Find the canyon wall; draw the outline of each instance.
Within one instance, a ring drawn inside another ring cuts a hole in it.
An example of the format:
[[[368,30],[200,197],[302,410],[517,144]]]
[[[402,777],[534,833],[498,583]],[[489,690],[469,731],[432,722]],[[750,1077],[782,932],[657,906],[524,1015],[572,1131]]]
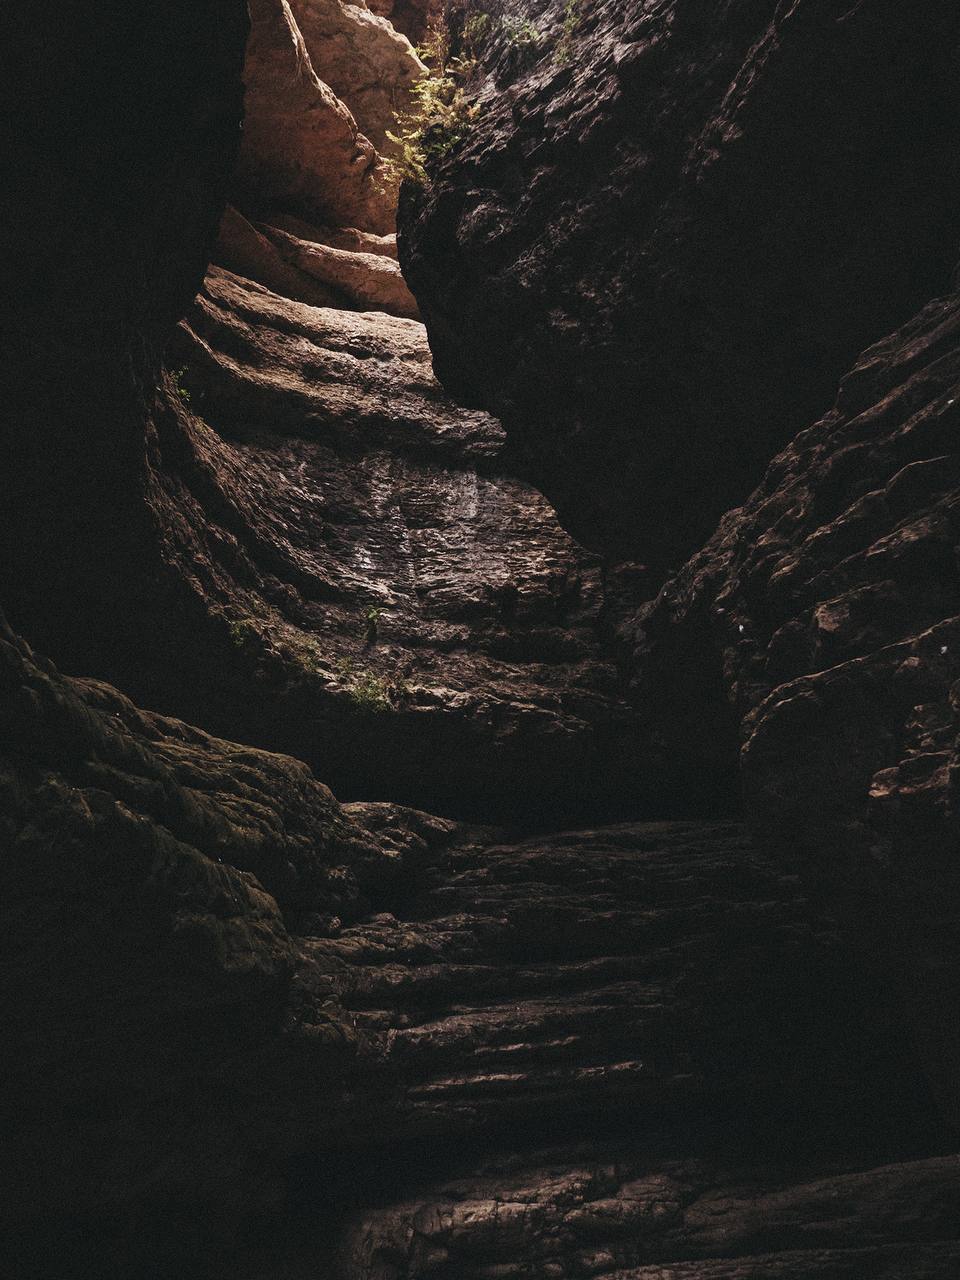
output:
[[[956,1062],[956,472],[953,442],[960,328],[955,297],[928,304],[955,257],[954,8],[792,3],[529,4],[530,26],[485,29],[476,131],[403,203],[401,249],[416,302],[398,275],[379,130],[419,64],[386,12],[417,37],[423,5],[257,2],[251,13],[229,1],[18,8],[4,14],[11,217],[5,218],[0,703],[1,1004],[5,1013],[3,1256],[24,1275],[396,1280],[503,1277],[952,1279],[957,1273]],[[369,59],[322,61],[362,32]],[[738,734],[751,832],[737,820]],[[644,812],[687,819],[587,826]],[[397,802],[465,809],[469,824]],[[448,391],[433,379],[421,311]],[[704,547],[669,576],[662,567],[701,540]],[[849,364],[834,410],[812,422]],[[366,94],[360,64],[383,73]],[[251,129],[239,129],[244,77]]]
[[[822,910],[853,935],[897,988],[951,1116],[956,1113],[958,1050],[953,1016],[960,958],[956,929],[960,892],[954,868],[958,829],[958,614],[960,610],[957,434],[960,361],[959,301],[955,295],[933,302],[903,328],[866,352],[842,383],[834,410],[799,436],[772,462],[759,489],[725,517],[714,537],[626,630],[625,641],[634,651],[637,697],[654,700],[679,737],[698,732],[700,717],[681,676],[692,661],[712,667],[743,724],[742,774],[749,810],[763,845],[800,864]]]
[[[947,0],[912,9],[883,0],[848,5],[766,0],[574,3],[526,0],[517,6],[467,5],[487,17],[478,73],[468,91],[480,110],[463,143],[434,165],[427,188],[406,187],[401,219],[401,261],[424,314],[439,376],[452,393],[501,417],[526,474],[548,495],[568,528],[589,544],[660,566],[676,565],[710,534],[719,516],[757,483],[770,456],[830,404],[837,381],[861,351],[945,288],[957,257],[957,9]]]
[[[426,321],[439,375],[456,394],[499,411],[509,440],[570,527],[611,549],[627,544],[639,560],[670,565],[732,505],[715,535],[620,632],[636,705],[650,733],[693,791],[730,751],[726,717],[740,725],[742,787],[754,832],[787,866],[800,866],[819,910],[894,984],[947,1113],[955,1114],[958,1051],[950,1012],[958,992],[956,748],[957,735],[956,298],[923,304],[949,288],[960,245],[960,188],[952,145],[960,123],[956,87],[960,16],[953,5],[729,4],[706,7],[680,1],[649,6],[529,4],[527,46],[496,6],[467,6],[489,12],[477,70],[466,88],[480,107],[468,137],[433,164],[428,185],[403,191],[400,255]],[[691,743],[717,747],[714,766],[691,760]],[[835,407],[810,428],[849,363]],[[866,339],[883,339],[856,361]]]

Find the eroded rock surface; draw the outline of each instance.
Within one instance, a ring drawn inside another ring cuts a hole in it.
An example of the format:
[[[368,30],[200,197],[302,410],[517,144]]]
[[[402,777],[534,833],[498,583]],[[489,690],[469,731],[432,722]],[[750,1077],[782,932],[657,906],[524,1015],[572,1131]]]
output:
[[[951,0],[910,7],[873,0],[855,5],[738,0],[707,6],[695,0],[567,5],[564,0],[529,0],[517,6],[472,5],[494,13],[482,58],[487,77],[473,87],[481,112],[461,143],[436,164],[428,188],[406,187],[401,212],[401,261],[427,323],[439,377],[455,395],[498,414],[523,455],[527,474],[555,503],[566,526],[584,541],[668,566],[700,545],[724,510],[744,498],[773,453],[828,405],[838,379],[860,351],[943,290],[955,263],[960,224],[955,136],[960,119],[956,66],[960,13]]]
[[[421,44],[434,26],[442,21],[445,7],[444,0],[367,0],[367,6],[372,12],[388,18],[394,28],[407,36],[415,46]]]
[[[349,108],[365,136],[382,152],[392,148],[386,133],[395,131],[396,116],[410,106],[410,89],[425,69],[405,36],[383,17],[363,6],[345,3],[340,0],[290,0],[290,6],[308,48],[317,74]]]
[[[352,228],[336,229],[312,228],[307,224],[281,216],[280,221],[296,227],[295,232],[272,224],[277,219],[253,225],[232,207],[225,212],[214,253],[215,261],[229,270],[264,285],[284,297],[317,306],[329,306],[366,311],[380,311],[409,318],[419,318],[417,303],[404,282],[396,258],[395,237],[378,237]]]
[[[635,1280],[951,1280],[960,1261],[960,1244],[954,1239],[960,1180],[956,1157],[836,1174],[805,1183],[783,1182],[785,1170],[770,1166],[758,1180],[757,1169],[715,1157],[663,1164],[612,1142],[605,1150],[544,1151],[540,1164],[519,1159],[491,1160],[480,1173],[451,1179],[428,1199],[406,1202],[364,1215],[350,1231],[340,1275],[361,1280],[402,1280],[454,1276],[461,1280],[486,1280],[491,1274],[506,1280],[533,1274],[564,1280],[590,1276]]]
[[[933,303],[908,325],[866,352],[841,386],[835,409],[775,458],[759,490],[724,519],[716,535],[643,614],[636,637],[637,696],[655,718],[674,722],[678,742],[700,722],[681,680],[693,661],[711,668],[743,726],[743,775],[750,809],[765,842],[802,864],[823,910],[838,916],[901,989],[905,1008],[950,1113],[957,1111],[956,1074],[960,1057],[951,1013],[960,983],[960,949],[957,938],[957,682],[960,677],[957,426],[960,409],[960,304],[955,296]]]
[[[239,165],[234,180],[235,195],[249,212],[258,210],[265,199],[318,221],[358,227],[380,233],[392,231],[395,194],[380,165],[376,147],[362,132],[350,109],[319,76],[312,60],[314,50],[308,45],[287,0],[255,0],[251,5],[252,28],[244,66],[245,118]],[[326,0],[326,7],[339,13],[356,7],[340,5],[339,0]]]
[[[861,1002],[865,989],[831,941],[811,932],[796,879],[770,863],[735,824],[651,824],[572,832],[514,843],[487,832],[439,824],[388,806],[350,806],[347,812],[385,844],[403,848],[408,873],[389,910],[305,945],[364,1035],[378,1045],[397,1092],[367,1099],[351,1131],[362,1147],[351,1159],[322,1149],[303,1173],[297,1196],[298,1221],[273,1255],[241,1273],[246,1277],[333,1275],[347,1280],[547,1276],[824,1277],[948,1277],[957,1263],[956,1211],[960,1189],[955,1158],[890,1162],[891,1150],[908,1150],[923,1124],[898,1082],[911,1065],[873,1021],[866,1035]],[[355,1208],[330,1222],[321,1247],[306,1228],[349,1167],[365,1169]]]
[[[489,416],[452,405],[432,378],[423,327],[409,320],[297,305],[228,273],[214,269],[170,356],[191,402],[172,395],[159,418],[155,504],[168,562],[207,620],[203,649],[179,686],[191,715],[308,757],[346,795],[388,796],[485,818],[508,815],[547,822],[582,805],[597,814],[660,788],[665,779],[641,773],[634,713],[623,700],[608,641],[610,612],[605,571],[563,532],[540,494],[499,471],[503,432]],[[154,636],[156,690],[175,685]]]
[[[11,1274],[65,1280],[186,1276],[367,1280],[583,1279],[952,1278],[958,1266],[955,1139],[932,1112],[922,1066],[951,1115],[954,949],[952,716],[954,302],[939,304],[857,366],[835,413],[779,458],[764,488],[636,624],[624,623],[651,581],[635,565],[603,566],[565,535],[544,498],[512,476],[500,426],[483,411],[458,409],[431,378],[423,328],[408,318],[293,300],[306,272],[279,252],[285,237],[391,263],[389,204],[373,196],[377,158],[349,109],[317,78],[289,6],[258,4],[258,48],[292,94],[275,116],[291,142],[274,176],[251,178],[241,239],[273,288],[215,268],[171,345],[157,395],[161,348],[199,286],[224,205],[238,136],[243,4],[124,2],[123,15],[72,3],[0,17],[16,100],[18,218],[12,221],[2,383],[5,436],[0,589],[24,632],[83,675],[65,675],[0,622],[0,1005],[4,1012],[2,1256]],[[861,3],[833,28],[825,9],[799,0],[746,60],[775,137],[796,98],[763,88],[803,84],[868,128],[870,164],[889,158],[882,132],[898,109],[924,181],[940,152],[914,135],[949,45],[924,62],[923,92],[907,105],[895,75],[874,127],[858,75],[879,50],[912,77],[936,22],[948,36],[953,11],[931,4],[891,55],[894,8]],[[728,821],[635,824],[524,837],[385,803],[339,804],[324,784],[471,807],[485,823],[507,815],[545,824],[646,800],[691,806],[690,740],[719,778],[737,717],[747,718],[747,778],[762,841]],[[685,66],[709,97],[770,16],[768,5],[704,7],[670,2],[646,13],[694,52],[666,66],[669,106]],[[531,6],[555,35],[608,51],[612,4],[586,12]],[[586,124],[555,81],[581,160],[604,159],[605,100]],[[929,230],[886,267],[926,279],[942,187],[930,181]],[[627,706],[609,642],[614,626],[642,657],[639,709]],[[512,203],[540,199],[521,150],[505,168]],[[658,64],[641,28],[621,79]],[[897,185],[890,236],[908,226],[915,188]],[[501,30],[496,73],[508,91],[519,56]],[[319,768],[254,747],[250,741],[295,747]],[[178,705],[201,728],[142,707]],[[704,81],[702,50],[717,35],[718,60]],[[704,171],[727,164],[733,133]],[[797,867],[821,899],[811,913]]]
[[[299,762],[221,741],[185,724],[141,712],[118,692],[98,682],[66,679],[0,622],[0,846],[4,869],[0,1006],[4,1009],[3,1189],[0,1228],[10,1274],[118,1276],[146,1251],[158,1274],[177,1268],[195,1247],[224,1249],[250,1215],[260,1217],[284,1196],[284,1168],[296,1143],[289,1123],[334,1124],[345,1071],[356,1070],[358,1044],[349,1019],[333,1000],[296,1011],[295,978],[305,959],[287,926],[335,914],[347,920],[371,909],[359,882],[389,857]],[[314,1076],[318,1091],[305,1111],[296,1101],[300,1069]]]

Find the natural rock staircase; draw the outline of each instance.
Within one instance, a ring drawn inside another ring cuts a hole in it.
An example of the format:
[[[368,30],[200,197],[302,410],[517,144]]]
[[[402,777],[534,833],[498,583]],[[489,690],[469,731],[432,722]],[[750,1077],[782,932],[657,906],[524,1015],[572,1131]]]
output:
[[[309,1160],[284,1248],[242,1273],[261,1280],[334,1275],[348,1280],[518,1280],[523,1277],[622,1280],[865,1280],[869,1277],[949,1279],[960,1266],[958,1165],[956,1156],[911,1159],[923,1127],[922,1105],[902,1100],[898,1048],[864,1032],[835,947],[811,930],[795,877],[771,866],[734,823],[629,825],[512,841],[387,806],[351,806],[351,815],[388,843],[419,851],[420,869],[389,910],[304,946],[376,1051],[383,1072],[378,1093],[359,1097],[344,1147]],[[333,1185],[356,1207],[328,1215],[320,1241],[309,1232]]]

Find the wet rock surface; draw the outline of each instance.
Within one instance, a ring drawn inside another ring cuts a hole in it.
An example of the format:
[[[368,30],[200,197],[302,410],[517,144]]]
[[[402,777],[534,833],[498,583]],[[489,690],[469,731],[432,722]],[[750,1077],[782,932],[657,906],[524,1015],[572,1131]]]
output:
[[[914,8],[875,2],[854,5],[738,0],[706,7],[697,0],[569,5],[563,0],[531,0],[519,6],[472,5],[492,15],[480,59],[486,75],[468,89],[481,107],[463,142],[435,164],[428,188],[406,187],[400,213],[401,261],[427,323],[439,377],[452,393],[501,416],[531,478],[555,503],[565,526],[586,542],[657,564],[675,564],[709,536],[717,519],[758,481],[770,456],[827,407],[840,377],[862,348],[905,320],[949,281],[960,231],[955,136],[960,117],[955,73],[960,17],[949,0]]]

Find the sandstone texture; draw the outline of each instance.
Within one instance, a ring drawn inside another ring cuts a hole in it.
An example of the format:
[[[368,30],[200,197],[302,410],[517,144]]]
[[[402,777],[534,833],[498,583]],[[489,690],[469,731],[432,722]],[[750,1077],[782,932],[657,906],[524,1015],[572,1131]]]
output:
[[[250,1268],[250,1276],[314,1276],[336,1258],[333,1274],[358,1280],[543,1275],[565,1280],[590,1275],[636,1277],[948,1277],[957,1264],[956,1212],[960,1188],[955,1157],[895,1161],[877,1156],[915,1130],[920,1115],[901,1091],[899,1045],[863,1025],[861,986],[842,952],[810,930],[798,881],[754,849],[736,823],[628,825],[513,842],[467,828],[417,827],[417,816],[386,806],[350,806],[348,812],[381,839],[406,846],[407,868],[420,867],[389,911],[304,945],[320,966],[329,966],[338,999],[381,1049],[397,1093],[385,1092],[352,1131],[364,1145],[350,1158],[366,1170],[360,1205],[342,1215],[320,1248],[301,1227],[290,1230],[284,1252]],[[327,1187],[344,1176],[344,1154],[320,1152],[304,1174],[300,1212],[308,1223]]]
[[[453,394],[500,416],[530,478],[553,500],[567,528],[589,544],[659,565],[675,564],[710,535],[718,517],[757,483],[770,456],[828,406],[838,380],[859,352],[944,289],[956,261],[960,226],[955,138],[960,119],[956,62],[960,12],[951,0],[910,7],[878,0],[850,4],[743,0],[566,4],[564,0],[526,0],[516,6],[470,5],[491,14],[480,76],[468,88],[480,110],[465,139],[436,163],[427,188],[406,187],[401,208],[401,262],[426,320],[438,375]]]
[[[336,1084],[358,1049],[347,1018],[319,1001],[306,1016],[292,1012],[294,978],[305,962],[286,924],[369,910],[355,872],[387,857],[300,763],[217,740],[184,724],[143,713],[108,685],[64,678],[0,622],[0,842],[4,863],[2,995],[5,1075],[1,1229],[12,1274],[119,1275],[150,1239],[161,1254],[151,1260],[159,1275],[196,1247],[226,1247],[247,1215],[258,1216],[283,1193],[282,1170],[293,1140],[282,1119],[296,1104],[288,1093],[304,1055],[326,1101],[304,1114],[334,1116]],[[166,1205],[178,1225],[162,1225]]]
[[[395,29],[407,36],[414,45],[421,44],[433,28],[443,20],[445,10],[449,7],[441,0],[367,0],[367,7],[371,12],[387,18]]]
[[[471,818],[555,825],[579,814],[617,818],[649,798],[658,812],[692,812],[653,752],[640,753],[636,715],[625,700],[611,642],[614,616],[647,593],[625,573],[609,571],[568,537],[541,494],[512,477],[496,420],[454,404],[434,381],[423,326],[385,313],[416,311],[393,258],[394,246],[350,207],[321,226],[276,209],[284,203],[284,175],[264,170],[255,178],[270,219],[253,221],[234,206],[224,215],[213,254],[231,270],[212,269],[195,309],[165,351],[168,371],[152,404],[150,382],[125,390],[116,345],[105,345],[87,392],[48,409],[83,441],[103,434],[80,462],[67,450],[59,508],[46,460],[23,463],[24,529],[37,525],[48,550],[23,574],[13,554],[11,606],[34,640],[73,671],[97,674],[152,707],[311,763],[343,799],[390,798]],[[249,179],[248,154],[258,134],[258,92],[277,106],[280,126],[291,104],[268,96],[271,85],[321,84],[305,62],[293,81],[286,62],[250,76],[271,49],[289,59],[303,43],[290,14],[255,7],[246,64],[248,108],[237,188]],[[296,171],[324,190],[339,189],[340,169],[312,153]],[[131,429],[117,433],[102,394],[116,381]]]
[[[405,284],[395,257],[395,239],[366,235],[356,229],[330,230],[310,227],[298,221],[297,234],[266,223],[254,226],[232,206],[225,211],[214,253],[217,263],[242,276],[254,280],[286,298],[318,306],[381,311],[410,318],[418,318],[417,304]],[[344,230],[353,234],[355,245],[344,234]]]
[[[479,1174],[451,1178],[427,1200],[410,1201],[370,1212],[353,1225],[346,1242],[345,1274],[368,1280],[389,1276],[404,1280],[453,1275],[469,1280],[530,1275],[516,1259],[529,1259],[543,1276],[566,1280],[587,1275],[625,1280],[941,1280],[951,1280],[960,1261],[960,1245],[953,1239],[952,1216],[956,1213],[958,1168],[954,1157],[820,1177],[803,1184],[786,1184],[774,1165],[757,1178],[757,1170],[712,1158],[659,1164],[613,1142],[601,1152],[561,1148],[541,1153],[539,1162],[492,1158]]]
[[[325,220],[382,233],[392,231],[394,197],[373,143],[362,133],[350,109],[317,74],[309,47],[287,0],[255,0],[251,5],[252,28],[244,66],[245,112],[242,149],[234,181],[235,194],[246,210],[257,210],[267,192],[271,202],[321,222]],[[339,0],[331,0],[330,9],[342,10]]]
[[[395,131],[396,115],[410,106],[410,89],[425,69],[406,37],[381,16],[364,7],[335,0],[290,0],[290,8],[303,35],[317,74],[349,109],[363,133],[379,151],[389,150],[388,131]]]

